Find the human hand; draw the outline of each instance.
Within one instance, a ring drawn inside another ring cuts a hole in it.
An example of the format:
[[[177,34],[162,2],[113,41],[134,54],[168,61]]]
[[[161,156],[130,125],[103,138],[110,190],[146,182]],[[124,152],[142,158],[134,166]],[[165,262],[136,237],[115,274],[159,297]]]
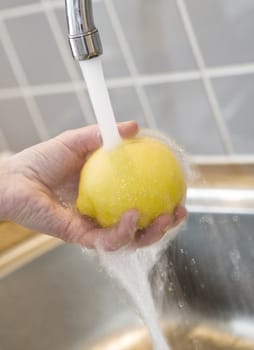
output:
[[[27,149],[11,157],[0,165],[0,219],[13,221],[35,231],[49,234],[71,243],[78,243],[87,248],[95,248],[98,242],[103,245],[106,250],[115,250],[128,244],[134,247],[139,247],[149,245],[159,240],[168,229],[177,225],[186,215],[186,210],[182,207],[177,209],[172,215],[160,215],[147,229],[137,232],[136,225],[140,214],[134,209],[126,212],[116,226],[105,229],[99,227],[97,223],[87,217],[81,216],[75,209],[75,202],[77,195],[79,176],[82,167],[90,154],[103,144],[98,127],[95,125],[68,131],[50,140]],[[122,137],[126,138],[135,136],[138,130],[137,124],[133,122],[119,124],[119,130]]]

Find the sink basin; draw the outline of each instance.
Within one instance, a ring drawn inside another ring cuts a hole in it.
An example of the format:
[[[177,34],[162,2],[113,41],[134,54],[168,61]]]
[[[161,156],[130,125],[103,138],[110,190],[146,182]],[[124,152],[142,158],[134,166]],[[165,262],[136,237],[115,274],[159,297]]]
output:
[[[39,350],[46,349],[58,349],[64,350],[84,348],[102,335],[107,335],[121,324],[126,327],[130,321],[135,318],[134,314],[127,305],[121,302],[121,296],[107,276],[98,270],[98,266],[90,258],[86,257],[78,246],[66,245],[61,246],[49,252],[8,276],[0,281],[0,307],[1,311],[0,330],[1,348],[6,349],[35,349]]]
[[[99,267],[94,259],[82,252],[79,246],[63,244],[35,259],[0,280],[0,349],[7,350],[21,349],[32,350],[74,350],[89,349],[122,350],[151,349],[144,337],[144,346],[133,345],[128,347],[116,347],[114,343],[123,333],[130,340],[134,328],[138,330],[141,324],[132,307],[128,305],[126,296]],[[165,265],[163,277],[159,272],[160,261],[150,276],[155,298],[158,302],[158,309],[163,309],[161,316],[164,323],[175,329],[180,326],[180,340],[197,329],[206,329],[209,334],[222,334],[222,337],[236,337],[243,341],[237,349],[254,349],[254,324],[252,320],[254,313],[254,215],[191,213],[184,227],[165,252],[161,259]],[[197,346],[194,338],[187,349],[206,349],[201,343]],[[222,342],[219,347],[210,349],[228,349],[228,343]],[[162,279],[164,284],[163,294],[159,290],[158,286]]]

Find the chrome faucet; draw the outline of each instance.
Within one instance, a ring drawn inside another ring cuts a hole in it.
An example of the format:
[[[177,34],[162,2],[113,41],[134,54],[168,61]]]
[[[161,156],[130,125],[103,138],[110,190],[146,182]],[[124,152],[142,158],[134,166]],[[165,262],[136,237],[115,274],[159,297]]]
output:
[[[69,40],[70,45],[73,56],[75,59],[80,61],[90,59],[97,56],[101,55],[103,51],[99,33],[94,23],[92,4],[92,0],[65,0],[67,22],[68,26]]]

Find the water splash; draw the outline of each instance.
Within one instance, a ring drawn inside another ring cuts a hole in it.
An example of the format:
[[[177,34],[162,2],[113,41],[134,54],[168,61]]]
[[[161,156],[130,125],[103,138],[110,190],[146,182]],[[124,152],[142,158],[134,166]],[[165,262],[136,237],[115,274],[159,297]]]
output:
[[[114,252],[106,252],[98,243],[97,252],[100,262],[100,263],[110,276],[116,279],[124,290],[128,293],[135,308],[140,317],[142,318],[150,333],[154,349],[159,350],[168,350],[170,349],[163,335],[159,322],[151,290],[151,286],[148,278],[151,270],[166,249],[169,243],[175,236],[180,228],[177,228],[169,231],[158,243],[146,248],[131,251],[125,248]]]

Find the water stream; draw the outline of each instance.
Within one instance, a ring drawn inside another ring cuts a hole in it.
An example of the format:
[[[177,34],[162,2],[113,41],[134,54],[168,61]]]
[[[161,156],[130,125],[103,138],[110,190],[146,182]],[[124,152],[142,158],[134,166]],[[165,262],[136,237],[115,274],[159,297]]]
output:
[[[104,147],[108,149],[115,147],[121,143],[121,138],[119,134],[108,91],[105,80],[101,61],[99,57],[93,59],[82,61],[80,61],[80,66],[85,80],[87,85],[88,91],[92,104],[95,114],[97,122],[99,126],[103,141]]]
[[[97,248],[97,252],[102,266],[110,276],[117,280],[120,285],[129,295],[138,315],[140,316],[149,330],[154,350],[169,350],[170,348],[163,335],[154,303],[149,278],[149,273],[168,246],[169,242],[175,237],[179,229],[175,229],[171,230],[161,239],[161,241],[149,247],[133,251],[129,251],[125,248],[115,252],[105,252],[99,245]]]

